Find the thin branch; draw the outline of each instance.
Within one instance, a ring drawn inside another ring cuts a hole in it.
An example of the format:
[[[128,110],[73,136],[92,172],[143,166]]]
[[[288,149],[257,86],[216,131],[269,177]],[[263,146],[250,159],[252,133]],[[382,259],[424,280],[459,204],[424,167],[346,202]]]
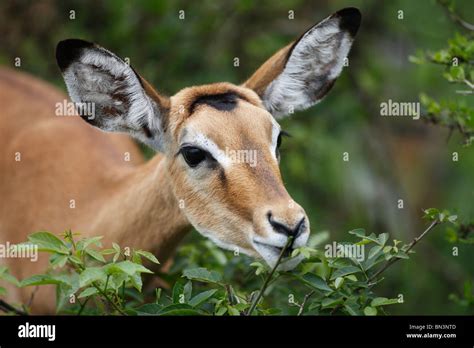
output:
[[[474,25],[465,21],[463,18],[461,18],[459,14],[450,9],[444,1],[438,0],[438,4],[440,4],[448,15],[453,21],[461,26],[465,29],[470,31],[474,31]]]
[[[434,220],[423,232],[410,243],[404,253],[408,253],[421,239],[437,225],[440,224],[440,220]],[[386,262],[381,268],[368,279],[368,283],[374,280],[388,268],[400,259],[395,257]]]
[[[77,314],[77,316],[80,316],[82,313],[87,303],[90,299],[90,297],[88,297],[88,299],[87,297],[83,303],[82,303],[80,308]],[[79,302],[80,304],[80,301]]]
[[[285,245],[282,249],[276,263],[269,274],[268,275],[263,284],[258,294],[254,299],[252,302],[251,306],[246,314],[246,315],[250,316],[256,307],[258,303],[262,297],[275,271],[279,265],[283,257],[283,256],[288,248],[293,242],[293,236],[290,236],[287,241]]]
[[[0,299],[0,310],[5,312],[6,313],[10,313],[12,312],[18,315],[27,316],[29,315],[25,312],[17,309],[3,300]]]
[[[27,305],[28,308],[31,307],[32,304],[35,296],[38,290],[39,290],[39,286],[36,286],[32,293],[31,294],[30,298]]]
[[[305,295],[302,304],[298,307],[300,308],[297,314],[297,316],[301,316],[302,315],[306,304],[308,300],[315,292],[314,290],[309,293]]]

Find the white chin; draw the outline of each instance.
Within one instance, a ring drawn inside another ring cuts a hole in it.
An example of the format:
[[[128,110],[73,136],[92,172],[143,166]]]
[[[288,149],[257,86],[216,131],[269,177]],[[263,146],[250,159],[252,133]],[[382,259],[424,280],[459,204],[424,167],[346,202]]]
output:
[[[263,245],[255,244],[254,246],[257,251],[260,255],[271,268],[273,268],[278,260],[280,253],[279,251],[276,251],[276,248],[268,247]],[[288,258],[283,260],[278,267],[277,270],[284,271],[288,271],[294,269],[304,258],[301,254],[293,258]]]

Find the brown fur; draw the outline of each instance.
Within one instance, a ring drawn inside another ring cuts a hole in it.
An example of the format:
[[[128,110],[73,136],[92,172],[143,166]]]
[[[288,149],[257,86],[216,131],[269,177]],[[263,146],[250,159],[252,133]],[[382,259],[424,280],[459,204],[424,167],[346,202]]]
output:
[[[168,156],[158,154],[146,164],[136,145],[127,136],[105,133],[92,127],[78,117],[54,116],[56,102],[61,102],[67,97],[50,86],[27,75],[0,69],[0,99],[2,107],[0,121],[2,154],[0,167],[3,179],[0,185],[0,195],[6,203],[0,207],[0,243],[18,243],[26,240],[28,234],[41,230],[60,233],[68,229],[78,232],[83,236],[103,235],[104,246],[115,242],[121,245],[153,251],[161,261],[166,261],[191,225],[180,209],[177,199],[184,199],[188,216],[198,223],[216,231],[219,238],[246,249],[251,249],[247,235],[242,232],[242,225],[264,236],[264,230],[261,225],[270,201],[275,213],[281,212],[281,219],[292,223],[292,212],[302,210],[297,204],[293,210],[287,208],[291,199],[283,186],[277,163],[270,152],[272,117],[263,107],[256,93],[249,89],[226,83],[187,88],[169,99],[157,94],[147,82],[143,83],[147,93],[168,110],[166,126],[173,139]],[[216,171],[200,180],[200,184],[211,188],[204,194],[196,190],[197,184],[186,176],[187,167],[181,156],[173,156],[178,150],[178,141],[186,126],[193,126],[210,136],[220,148],[258,149],[258,165],[255,169],[243,164],[234,166],[230,172]],[[230,112],[221,112],[205,105],[199,106],[193,114],[189,114],[189,106],[200,95],[225,93],[230,91],[239,95],[238,107]],[[47,265],[47,255],[41,255],[37,263],[22,259],[0,260],[6,263],[14,275],[21,279],[45,272]],[[32,305],[33,313],[51,313],[54,308],[54,287],[42,286],[35,295]],[[33,288],[15,289],[10,286],[8,300],[14,303],[29,303]],[[124,152],[131,153],[131,162],[124,161]],[[69,199],[75,199],[76,209],[69,208]],[[15,162],[15,152],[21,153],[21,162]]]

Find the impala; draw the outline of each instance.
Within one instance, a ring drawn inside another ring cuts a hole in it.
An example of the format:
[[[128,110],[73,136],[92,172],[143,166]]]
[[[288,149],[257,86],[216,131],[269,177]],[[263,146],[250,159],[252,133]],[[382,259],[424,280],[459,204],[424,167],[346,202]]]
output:
[[[341,71],[360,23],[360,12],[352,7],[335,13],[307,31],[297,40],[278,51],[240,86],[224,82],[186,88],[169,98],[161,94],[119,57],[98,45],[76,39],[61,41],[57,46],[56,57],[71,99],[78,107],[79,117],[59,117],[55,115],[56,105],[64,103],[65,96],[54,88],[29,76],[4,69],[0,70],[1,131],[0,186],[0,243],[17,243],[25,241],[29,233],[40,230],[58,233],[68,229],[80,232],[83,236],[102,235],[104,244],[115,242],[121,245],[151,251],[162,261],[168,259],[191,226],[223,248],[262,258],[270,265],[274,265],[289,236],[294,236],[293,248],[303,246],[308,239],[310,227],[305,211],[291,199],[283,184],[279,169],[279,148],[283,133],[276,119],[316,104],[330,90]],[[47,259],[43,254],[36,263],[25,259],[0,259],[20,279],[46,271]],[[54,288],[41,286],[31,304],[33,313],[54,312]],[[9,289],[9,302],[29,303],[34,288]],[[129,135],[159,152],[147,163]],[[298,264],[299,259],[290,259],[281,268],[290,269]]]

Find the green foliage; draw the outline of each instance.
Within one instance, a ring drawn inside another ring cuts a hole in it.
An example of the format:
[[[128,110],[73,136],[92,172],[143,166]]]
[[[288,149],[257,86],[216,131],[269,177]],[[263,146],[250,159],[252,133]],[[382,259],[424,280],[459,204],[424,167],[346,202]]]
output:
[[[456,33],[452,39],[448,40],[447,47],[434,52],[427,52],[419,51],[417,55],[409,57],[411,62],[422,65],[432,63],[444,66],[444,71],[442,75],[449,83],[456,84],[465,89],[458,91],[461,94],[474,94],[474,32],[469,30],[466,34]],[[470,145],[474,139],[474,108],[470,107],[465,100],[459,100],[459,98],[444,99],[437,101],[424,93],[420,93],[420,101],[426,112],[424,113],[423,118],[428,122],[446,127],[452,131],[455,130],[461,134],[465,145]],[[450,1],[439,1],[441,5],[445,6],[452,15],[456,15],[454,11],[454,2]]]
[[[312,230],[311,247],[317,250],[329,239],[329,233],[320,230],[331,228],[331,241],[358,237],[344,233],[355,226],[364,226],[369,231],[389,232],[392,237],[385,247],[394,246],[392,240],[409,240],[420,228],[418,220],[413,218],[423,204],[444,205],[469,218],[473,212],[471,184],[474,161],[472,148],[459,149],[457,140],[446,145],[443,139],[433,138],[427,128],[414,123],[376,117],[379,103],[386,100],[411,100],[423,90],[428,97],[422,117],[429,122],[432,112],[438,125],[452,129],[454,135],[466,133],[465,139],[472,138],[472,94],[457,94],[454,90],[470,90],[469,86],[460,82],[461,70],[448,71],[449,57],[465,54],[450,48],[450,39],[455,40],[454,45],[465,48],[472,42],[472,34],[447,17],[441,7],[432,2],[405,0],[387,1],[369,0],[357,4],[363,15],[362,26],[349,57],[350,63],[324,101],[305,112],[298,112],[280,124],[293,135],[282,144],[282,174],[288,193],[308,211]],[[75,37],[97,42],[123,57],[129,57],[134,68],[161,92],[170,95],[187,86],[219,81],[242,82],[272,54],[297,37],[316,21],[346,6],[347,2],[267,1],[263,4],[246,0],[226,1],[108,1],[53,1],[43,2],[0,2],[2,42],[0,61],[3,66],[32,74],[66,90],[52,53],[59,40]],[[446,247],[446,239],[461,248],[472,246],[472,222],[468,221],[445,225],[448,233],[431,236],[428,248],[419,251],[418,262],[405,262],[401,272],[391,272],[389,277],[375,286],[379,295],[391,298],[403,293],[408,304],[387,306],[392,314],[463,314],[447,297],[455,288],[458,297],[462,299],[464,279],[473,275],[472,251],[466,250],[454,259]],[[245,298],[259,289],[268,272],[267,267],[246,257],[221,250],[195,233],[189,236],[180,247],[170,273],[156,274],[170,286],[156,292],[141,294],[131,285],[123,292],[131,308],[155,301],[168,301],[173,287],[186,269],[204,267],[221,275],[223,284],[232,284],[233,291]],[[298,314],[305,297],[313,288],[283,271],[269,286],[256,314]],[[298,267],[298,272],[315,275],[326,281],[333,268],[313,255]],[[227,293],[221,286],[193,281],[193,294],[219,289],[201,305],[211,314],[214,304],[208,302]],[[99,294],[89,300],[82,314],[113,313],[112,305],[104,305]],[[472,1],[449,1],[449,10],[468,16],[474,9]],[[117,245],[101,255],[108,261],[122,262],[124,251]],[[432,49],[418,55],[424,60],[418,65],[406,63],[407,52]],[[345,277],[360,277],[360,272],[328,281],[341,288],[351,281]],[[54,257],[55,272],[61,272],[70,258],[62,256]],[[459,152],[460,161],[455,163],[445,160],[452,150]],[[472,66],[460,61],[464,76],[470,80]],[[399,211],[392,203],[399,197],[405,198],[405,208]],[[341,154],[349,149],[351,162],[341,162]],[[370,243],[366,255],[377,253],[376,244]],[[101,266],[100,262],[88,253],[92,267]],[[21,57],[22,67],[13,67],[15,57]],[[180,21],[177,14],[183,8],[187,19]],[[397,19],[396,14],[402,8],[405,14],[404,20]],[[76,9],[76,20],[69,19],[70,9]],[[295,20],[288,20],[288,9],[294,10]],[[305,305],[305,314],[314,298],[312,294]],[[468,40],[456,40],[456,30]],[[240,67],[234,67],[233,58],[240,58]],[[453,75],[453,81],[446,80],[445,72]],[[152,150],[145,148],[147,157],[153,156]],[[430,57],[438,51],[444,51],[442,56]],[[294,297],[295,304],[289,304],[289,295]],[[429,100],[435,102],[429,112]],[[227,310],[223,301],[220,311]]]
[[[368,234],[362,229],[355,229],[348,232],[357,239],[353,242],[326,244],[323,251],[320,243],[327,239],[317,235],[307,246],[294,249],[289,257],[302,257],[303,261],[294,271],[284,272],[278,270],[278,264],[272,269],[258,261],[246,265],[256,277],[264,278],[256,284],[248,285],[225,277],[226,273],[239,277],[239,271],[235,269],[230,273],[228,267],[237,268],[242,262],[230,266],[231,260],[211,243],[204,241],[206,251],[199,255],[213,254],[214,262],[206,262],[190,258],[189,263],[203,262],[207,267],[197,267],[182,265],[170,272],[178,275],[169,289],[155,289],[155,301],[147,303],[149,296],[142,291],[142,275],[153,272],[141,264],[145,260],[155,264],[159,263],[154,254],[141,250],[123,250],[116,243],[111,250],[102,248],[101,237],[79,238],[70,231],[66,231],[61,238],[48,232],[31,233],[27,243],[37,245],[41,250],[50,254],[50,266],[48,272],[30,277],[19,282],[9,274],[5,267],[0,269],[0,278],[22,287],[32,286],[55,285],[57,290],[57,309],[58,313],[144,315],[267,315],[287,312],[284,308],[297,308],[297,315],[373,315],[386,314],[389,306],[403,303],[403,296],[389,298],[376,294],[375,288],[384,279],[381,275],[389,266],[399,259],[410,259],[413,245],[436,225],[446,223],[457,224],[457,216],[432,208],[424,211],[424,217],[432,223],[424,233],[407,245],[396,239],[390,240],[388,233]],[[302,289],[304,296],[300,304],[290,292],[285,307],[267,305],[271,295],[285,289]],[[472,302],[470,290],[465,292],[465,299],[459,299],[452,294],[453,299],[463,304]],[[279,263],[284,261],[289,241],[281,254]]]

